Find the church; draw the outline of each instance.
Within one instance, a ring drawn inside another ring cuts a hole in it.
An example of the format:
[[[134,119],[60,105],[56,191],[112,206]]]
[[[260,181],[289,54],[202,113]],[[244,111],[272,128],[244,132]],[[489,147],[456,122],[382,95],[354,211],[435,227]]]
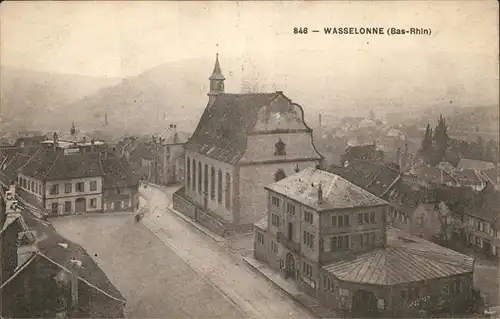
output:
[[[210,78],[210,90],[208,94],[208,103],[192,136],[185,146],[185,168],[184,187],[174,194],[174,208],[190,217],[219,229],[252,228],[252,224],[266,215],[267,195],[263,187],[308,167],[322,165],[323,158],[314,145],[312,131],[305,123],[303,107],[293,102],[281,91],[269,93],[248,93],[244,94],[226,93],[224,87],[224,79],[217,54],[213,72]]]

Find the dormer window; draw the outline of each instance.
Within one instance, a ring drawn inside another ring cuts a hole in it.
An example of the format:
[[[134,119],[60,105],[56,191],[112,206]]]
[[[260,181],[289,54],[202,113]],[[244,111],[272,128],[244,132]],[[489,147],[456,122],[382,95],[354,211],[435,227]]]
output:
[[[280,138],[277,143],[275,145],[275,151],[274,155],[278,156],[282,155],[286,155],[286,145]]]

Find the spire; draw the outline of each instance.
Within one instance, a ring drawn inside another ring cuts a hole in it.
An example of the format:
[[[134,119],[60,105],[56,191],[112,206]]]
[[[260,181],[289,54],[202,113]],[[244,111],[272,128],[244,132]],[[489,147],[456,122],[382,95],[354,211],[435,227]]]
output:
[[[217,52],[216,57],[216,59],[213,72],[209,79],[212,80],[225,80],[225,78],[222,74],[218,58],[219,54]]]
[[[72,123],[72,126],[70,130],[70,134],[73,135],[77,132],[76,131],[74,120]]]

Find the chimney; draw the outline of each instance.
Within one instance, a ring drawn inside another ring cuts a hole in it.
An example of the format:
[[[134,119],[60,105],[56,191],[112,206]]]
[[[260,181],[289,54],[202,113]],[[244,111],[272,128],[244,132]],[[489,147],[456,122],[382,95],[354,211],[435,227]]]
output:
[[[79,273],[79,269],[81,266],[81,261],[71,258],[71,270],[70,268],[71,274],[71,308],[73,315],[76,315],[78,311],[79,295],[78,296]]]
[[[401,164],[401,148],[397,148],[396,153],[396,162],[400,169],[400,170],[402,169]]]
[[[53,137],[53,149],[56,150],[57,150],[58,142],[58,136],[56,132],[54,132]]]
[[[323,191],[322,186],[323,185],[319,184],[318,189],[318,202],[319,204],[323,203]]]

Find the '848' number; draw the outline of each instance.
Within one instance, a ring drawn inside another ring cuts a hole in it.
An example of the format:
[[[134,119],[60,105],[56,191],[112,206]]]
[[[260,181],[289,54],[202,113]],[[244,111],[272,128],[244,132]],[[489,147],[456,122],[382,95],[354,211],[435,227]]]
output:
[[[295,27],[293,31],[294,31],[294,34],[307,34],[308,32],[308,28],[306,27],[301,27],[299,28]]]

